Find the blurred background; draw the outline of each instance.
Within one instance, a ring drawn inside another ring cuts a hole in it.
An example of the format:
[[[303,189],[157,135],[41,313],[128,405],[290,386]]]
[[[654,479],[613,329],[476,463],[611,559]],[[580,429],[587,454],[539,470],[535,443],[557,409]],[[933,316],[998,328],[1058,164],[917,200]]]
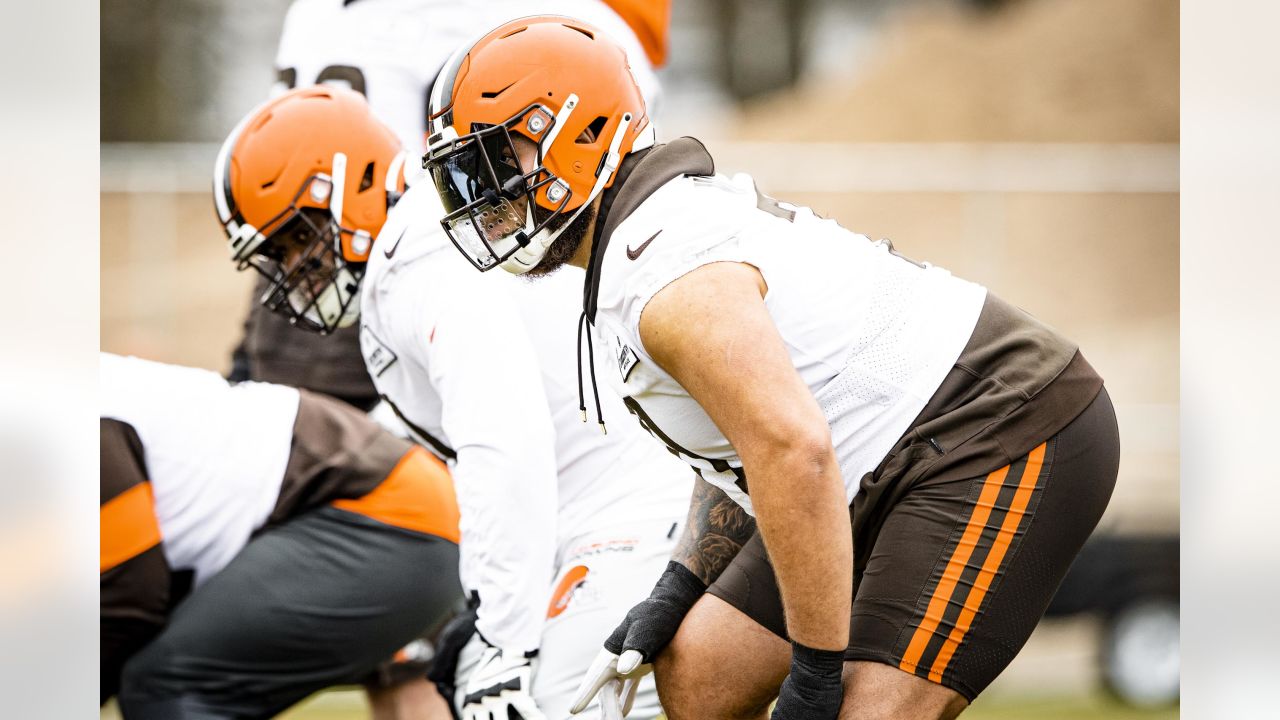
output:
[[[666,97],[657,115],[660,139],[694,134],[707,144],[721,172],[750,172],[768,194],[810,207],[867,236],[891,238],[898,250],[984,284],[1076,340],[1107,382],[1119,416],[1124,447],[1119,484],[1109,512],[1026,650],[965,718],[1177,718],[1178,640],[1179,6],[1171,0],[675,0],[669,62],[659,73]],[[104,350],[226,371],[246,310],[253,278],[232,272],[209,192],[216,146],[239,118],[265,97],[275,77],[273,62],[287,0],[115,0],[101,5],[101,345]],[[330,692],[288,715],[294,718],[359,717],[359,696]]]

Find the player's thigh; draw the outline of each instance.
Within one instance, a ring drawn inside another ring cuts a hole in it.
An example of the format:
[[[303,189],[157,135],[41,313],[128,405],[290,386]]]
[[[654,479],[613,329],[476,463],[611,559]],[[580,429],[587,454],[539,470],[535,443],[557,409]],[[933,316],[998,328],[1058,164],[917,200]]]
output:
[[[628,610],[647,596],[665,568],[680,531],[668,519],[583,534],[566,543],[562,549],[560,564],[550,597],[539,656],[539,667],[533,685],[534,698],[550,719],[568,717],[568,710],[586,671],[610,634],[624,618]],[[640,684],[629,718],[654,718],[661,712],[652,677]],[[597,701],[577,717],[590,719],[600,716]]]
[[[195,591],[175,612],[165,631],[126,665],[120,704],[141,708],[182,698],[187,706],[222,710],[238,716],[268,716],[327,686],[357,681],[450,609],[460,599],[456,546],[444,540],[387,526],[359,515],[327,507],[303,515],[254,539],[226,568]]]
[[[948,689],[970,702],[1009,664],[1031,634],[1078,551],[1102,515],[1115,482],[1118,453],[1114,416],[1105,393],[1061,432],[1009,465],[979,477],[942,482],[920,481],[890,509],[873,543],[855,595],[847,660],[877,662]]]

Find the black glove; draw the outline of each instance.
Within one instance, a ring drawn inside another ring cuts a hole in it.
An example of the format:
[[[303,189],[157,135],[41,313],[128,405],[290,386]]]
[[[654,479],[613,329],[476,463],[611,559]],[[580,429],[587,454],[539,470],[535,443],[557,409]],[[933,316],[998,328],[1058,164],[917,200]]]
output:
[[[453,684],[460,653],[476,631],[478,597],[473,595],[466,608],[447,622],[440,631],[436,640],[436,652],[432,663],[426,674],[427,679],[438,684]]]
[[[793,642],[793,654],[790,673],[782,685],[777,702],[770,720],[837,720],[843,696],[842,675],[844,660],[844,651],[818,650]]]
[[[460,653],[475,633],[479,599],[477,594],[473,593],[467,604],[467,608],[455,616],[441,629],[436,640],[436,653],[426,673],[426,678],[436,685],[441,695],[445,698],[453,716],[459,718],[454,698],[456,691],[456,673]]]
[[[695,575],[681,564],[671,561],[648,597],[629,611],[622,622],[604,643],[605,649],[619,656],[626,650],[635,650],[641,652],[643,664],[650,663],[671,641],[684,617],[700,597],[705,593],[707,586]]]

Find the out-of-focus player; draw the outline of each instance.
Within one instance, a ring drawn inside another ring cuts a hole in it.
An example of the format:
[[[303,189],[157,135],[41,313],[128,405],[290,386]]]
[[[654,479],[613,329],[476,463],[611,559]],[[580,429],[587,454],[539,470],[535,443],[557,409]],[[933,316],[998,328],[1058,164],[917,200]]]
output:
[[[416,159],[423,149],[426,123],[425,111],[432,82],[450,53],[474,35],[507,19],[538,11],[588,16],[599,26],[607,29],[631,52],[633,70],[651,105],[658,103],[660,88],[652,69],[666,62],[669,0],[359,0],[296,0],[286,15],[276,61],[275,93],[315,84],[344,86],[364,94],[378,117],[391,127],[413,159],[404,168],[411,175],[421,171]],[[260,301],[268,289],[265,279],[255,284],[241,342],[233,355],[230,377],[283,383],[333,395],[369,412],[390,427],[399,424],[389,415],[363,365],[356,327],[336,328],[328,339],[294,329],[283,315],[266,311]],[[390,710],[412,701],[415,681],[403,678],[419,664],[398,664],[395,684],[378,695],[376,706]]]
[[[665,63],[670,0],[357,0],[294,0],[287,13],[276,59],[277,93],[314,84],[341,85],[365,95],[376,116],[398,136],[406,150],[417,156],[425,149],[426,107],[432,82],[452,52],[481,33],[510,19],[535,13],[557,14],[580,17],[609,33],[626,50],[638,83],[652,107],[659,99],[659,85],[653,69]]]
[[[611,34],[628,51],[632,69],[651,109],[659,102],[659,85],[653,69],[666,61],[670,0],[358,0],[295,0],[286,15],[276,61],[276,94],[292,88],[320,84],[344,86],[365,95],[376,116],[389,126],[415,161],[408,164],[410,173],[421,172],[417,159],[424,149],[428,96],[433,81],[451,52],[479,34],[509,19],[535,13],[553,13],[585,18]],[[256,285],[242,339],[233,356],[230,377],[283,383],[333,395],[366,410],[376,407],[379,396],[360,361],[357,328],[335,329],[330,339],[293,331],[285,317],[265,311],[257,301],[267,289],[264,281]]]
[[[508,705],[527,720],[566,717],[578,681],[595,654],[597,638],[611,629],[662,573],[684,518],[692,485],[689,470],[628,423],[608,434],[582,421],[573,345],[577,324],[563,315],[579,304],[581,275],[534,286],[509,278],[474,274],[451,248],[438,222],[443,211],[430,185],[404,193],[404,159],[393,133],[374,118],[361,96],[345,89],[318,86],[290,91],[250,113],[225,141],[215,171],[215,201],[236,262],[264,274],[267,305],[301,327],[327,333],[362,319],[363,357],[380,393],[417,441],[449,461],[461,508],[461,568],[463,585],[479,602],[474,635],[459,658],[456,680],[463,717],[505,718]],[[633,715],[652,718],[660,712],[652,682],[641,687]],[[626,412],[616,398],[605,398],[609,413]]]
[[[458,510],[447,468],[423,449],[394,436],[346,404],[303,390],[262,383],[229,384],[213,372],[105,354],[100,356],[101,428],[101,701],[116,695],[126,719],[269,718],[325,686],[368,681],[379,664],[408,642],[444,622],[463,598],[457,577]],[[447,706],[436,696],[434,718],[448,718]]]

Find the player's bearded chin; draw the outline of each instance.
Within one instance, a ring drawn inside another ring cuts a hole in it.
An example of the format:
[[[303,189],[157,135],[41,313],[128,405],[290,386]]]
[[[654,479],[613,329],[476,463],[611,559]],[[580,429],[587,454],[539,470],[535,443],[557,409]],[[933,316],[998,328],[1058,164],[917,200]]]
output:
[[[572,221],[550,246],[543,257],[533,269],[525,273],[525,277],[542,277],[554,272],[567,263],[578,251],[595,216],[596,207],[588,207]],[[539,214],[548,212],[536,205],[534,211],[536,221],[540,222]],[[566,217],[552,223],[553,230],[561,226],[555,223],[569,222]]]

